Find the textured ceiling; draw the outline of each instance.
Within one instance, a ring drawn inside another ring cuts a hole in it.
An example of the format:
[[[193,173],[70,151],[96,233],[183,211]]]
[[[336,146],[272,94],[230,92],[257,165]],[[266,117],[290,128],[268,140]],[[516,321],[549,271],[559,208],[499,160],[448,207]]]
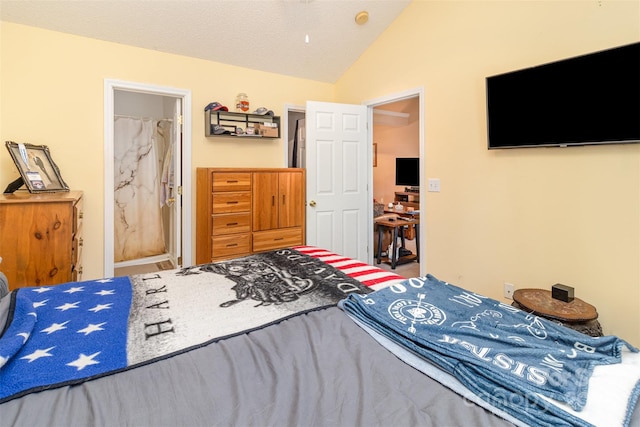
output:
[[[126,1],[118,0],[0,0],[0,20],[129,45],[235,65],[248,68],[331,83],[336,81],[407,6],[411,0],[130,0]],[[364,25],[355,24],[355,14],[364,10],[369,12],[369,21]],[[308,33],[309,43],[304,42]]]

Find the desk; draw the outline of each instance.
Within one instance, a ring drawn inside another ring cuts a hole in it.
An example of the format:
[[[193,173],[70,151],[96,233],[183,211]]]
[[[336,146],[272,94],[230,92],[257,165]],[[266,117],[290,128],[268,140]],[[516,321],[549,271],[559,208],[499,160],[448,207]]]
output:
[[[601,326],[597,319],[598,315],[595,307],[577,298],[568,303],[552,298],[551,291],[540,289],[519,289],[514,292],[513,297],[514,302],[512,305],[526,311],[553,321],[575,330],[594,337],[603,336]]]
[[[384,209],[384,213],[394,213],[400,216],[408,218],[419,218],[420,215],[418,210],[410,211],[408,211],[404,206],[402,210],[396,210],[395,208],[391,208],[385,207]]]
[[[420,191],[413,191],[409,192],[405,191],[406,192],[395,192],[394,202],[399,202],[403,205],[413,207],[418,210],[419,208]]]
[[[382,242],[384,229],[392,229],[392,251],[389,255],[389,259],[391,264],[391,268],[395,270],[396,264],[414,261],[419,262],[419,219],[413,219],[413,220],[401,218],[394,219],[396,220],[384,219],[375,220],[375,224],[378,232],[378,244],[376,258],[377,264],[381,263]],[[398,253],[397,240],[399,236],[403,245],[400,246],[404,248],[405,243],[404,234],[404,226],[411,225],[415,226],[416,232],[416,254],[414,254],[403,256],[398,259],[397,255]]]

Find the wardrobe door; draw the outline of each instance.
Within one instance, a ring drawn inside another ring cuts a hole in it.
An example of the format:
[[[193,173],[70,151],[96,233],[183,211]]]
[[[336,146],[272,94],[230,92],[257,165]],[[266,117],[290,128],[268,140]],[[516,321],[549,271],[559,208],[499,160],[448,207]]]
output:
[[[278,172],[253,172],[253,218],[252,223],[254,232],[278,228]]]
[[[279,172],[279,201],[278,224],[278,228],[300,227],[302,223],[304,205],[303,196],[303,184],[302,173],[298,172]]]

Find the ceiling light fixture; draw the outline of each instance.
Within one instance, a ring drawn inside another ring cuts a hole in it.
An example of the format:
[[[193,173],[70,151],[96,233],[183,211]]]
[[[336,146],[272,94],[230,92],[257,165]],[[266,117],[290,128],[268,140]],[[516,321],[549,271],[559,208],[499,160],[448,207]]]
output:
[[[362,11],[358,13],[357,13],[355,17],[355,22],[359,25],[363,25],[367,23],[369,18],[369,15],[367,11]]]

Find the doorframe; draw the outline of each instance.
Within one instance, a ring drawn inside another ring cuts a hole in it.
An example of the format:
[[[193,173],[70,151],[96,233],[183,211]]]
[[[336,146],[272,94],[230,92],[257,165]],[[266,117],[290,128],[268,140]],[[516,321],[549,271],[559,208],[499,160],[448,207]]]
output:
[[[368,114],[368,121],[370,125],[368,129],[368,148],[370,165],[369,172],[369,199],[373,201],[373,112],[374,108],[390,103],[412,98],[418,97],[419,111],[419,150],[420,186],[421,192],[426,193],[426,173],[425,164],[424,113],[424,86],[419,87],[369,100],[363,102],[362,104],[367,106]],[[426,257],[426,232],[427,226],[426,221],[421,221],[426,215],[426,194],[421,194],[419,205],[419,209],[421,218],[419,230],[420,251],[420,276],[425,275],[427,270],[426,266],[427,262]],[[374,232],[373,221],[373,202],[368,208],[370,212],[368,216],[370,223],[369,230],[369,247],[373,248],[373,236]],[[373,264],[373,250],[369,250],[370,258],[368,263]]]
[[[281,167],[287,168],[289,164],[289,155],[288,151],[289,141],[289,137],[290,137],[288,129],[289,129],[289,112],[302,112],[306,114],[306,105],[290,104],[284,104],[284,111],[282,123],[283,133],[283,166]]]
[[[420,187],[422,192],[426,193],[426,165],[425,158],[424,103],[425,93],[424,86],[414,88],[365,101],[360,104],[367,106],[367,120],[369,124],[367,130],[368,152],[368,161],[370,166],[368,170],[368,183],[367,188],[369,200],[373,200],[373,111],[375,107],[411,98],[418,97],[419,109],[419,143]],[[285,104],[284,111],[283,154],[283,167],[288,167],[288,121],[289,111],[299,111],[306,112],[306,107],[295,104]],[[427,270],[426,266],[427,262],[426,257],[426,222],[421,221],[419,229],[420,251],[420,274],[425,275]],[[367,208],[369,225],[368,260],[369,264],[373,264],[373,237],[374,232],[373,221],[373,202]],[[422,217],[426,216],[426,195],[421,195],[419,209]]]
[[[114,273],[114,187],[114,140],[115,92],[119,90],[179,98],[182,103],[182,122],[181,179],[182,193],[181,197],[182,215],[181,228],[182,240],[181,245],[182,265],[192,265],[192,235],[191,228],[192,206],[191,188],[192,175],[191,171],[192,155],[191,151],[192,141],[192,113],[191,109],[192,99],[190,90],[111,79],[104,79],[104,252],[103,277],[113,277]]]

